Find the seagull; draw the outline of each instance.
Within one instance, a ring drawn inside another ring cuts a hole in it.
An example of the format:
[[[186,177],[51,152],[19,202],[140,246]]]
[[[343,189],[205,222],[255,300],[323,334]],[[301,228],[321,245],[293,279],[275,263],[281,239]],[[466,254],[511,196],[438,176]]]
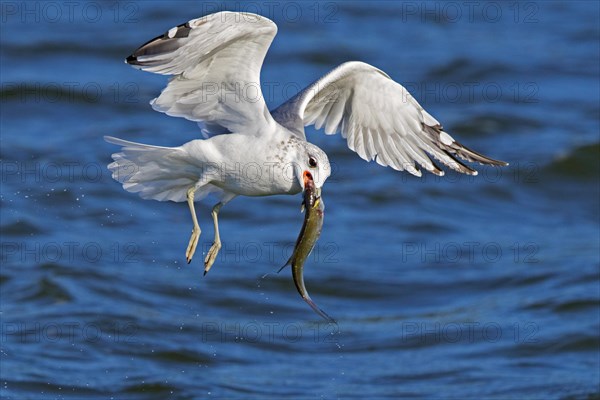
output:
[[[150,104],[154,110],[196,122],[200,127],[203,138],[190,141],[178,147],[160,147],[107,136],[105,141],[121,146],[120,152],[112,154],[113,162],[108,165],[113,177],[129,192],[138,193],[142,198],[188,203],[194,227],[185,253],[188,264],[192,261],[201,232],[193,203],[212,193],[218,200],[211,212],[214,229],[214,241],[204,259],[204,275],[210,270],[221,247],[218,218],[221,208],[237,196],[295,195],[304,190],[308,175],[319,192],[332,171],[326,152],[307,140],[304,128],[312,125],[330,135],[340,132],[349,148],[366,160],[420,177],[423,169],[439,176],[445,174],[436,161],[460,173],[476,175],[476,171],[461,161],[498,166],[509,164],[485,156],[464,146],[447,133],[439,122],[423,108],[405,88],[380,69],[360,61],[352,61],[341,64],[272,111],[266,105],[260,86],[261,67],[269,47],[277,32],[276,23],[257,14],[225,11],[190,20],[145,43],[124,61],[128,64],[144,71],[171,76],[168,84]]]

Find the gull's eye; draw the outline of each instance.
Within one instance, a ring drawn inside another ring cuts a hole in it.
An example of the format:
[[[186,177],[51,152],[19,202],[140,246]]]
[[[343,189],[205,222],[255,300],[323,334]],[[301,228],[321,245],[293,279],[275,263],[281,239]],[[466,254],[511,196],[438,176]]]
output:
[[[309,167],[312,168],[316,168],[317,166],[317,160],[314,156],[310,156],[308,162]]]

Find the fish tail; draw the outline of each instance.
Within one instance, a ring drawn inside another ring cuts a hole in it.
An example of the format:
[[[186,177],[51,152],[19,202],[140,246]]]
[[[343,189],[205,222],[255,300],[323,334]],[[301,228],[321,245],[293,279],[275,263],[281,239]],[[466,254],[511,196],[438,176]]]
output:
[[[337,324],[335,320],[322,310],[321,310],[311,298],[306,289],[302,273],[302,268],[297,268],[297,265],[292,265],[293,269],[293,277],[295,285],[299,293],[305,302],[319,315],[330,323]]]
[[[317,306],[315,302],[312,300],[308,294],[305,294],[307,295],[302,297],[308,305],[318,314],[328,322],[337,325],[337,322],[325,312]]]

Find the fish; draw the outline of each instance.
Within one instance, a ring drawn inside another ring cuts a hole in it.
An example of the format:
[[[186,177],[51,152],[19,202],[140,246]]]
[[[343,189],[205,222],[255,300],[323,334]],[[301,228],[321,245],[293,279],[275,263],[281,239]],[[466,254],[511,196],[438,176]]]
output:
[[[295,245],[294,250],[290,258],[285,265],[280,268],[279,272],[289,265],[291,265],[293,279],[296,287],[305,302],[318,314],[330,323],[336,323],[336,321],[316,305],[309,295],[304,284],[303,273],[303,268],[306,260],[311,253],[321,233],[324,220],[324,211],[325,207],[320,188],[316,188],[313,179],[309,172],[305,172],[304,180],[305,182],[305,188],[303,197],[302,208],[305,212],[305,216],[303,224]]]

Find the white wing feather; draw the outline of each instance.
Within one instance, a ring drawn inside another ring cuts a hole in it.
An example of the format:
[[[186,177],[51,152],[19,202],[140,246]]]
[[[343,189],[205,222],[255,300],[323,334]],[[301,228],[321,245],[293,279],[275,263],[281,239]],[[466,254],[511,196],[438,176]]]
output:
[[[251,133],[264,132],[268,126],[276,126],[264,101],[260,85],[260,70],[267,51],[277,31],[276,25],[268,19],[258,15],[247,13],[220,12],[193,20],[173,28],[142,46],[127,58],[126,62],[140,69],[155,73],[174,76],[159,97],[150,102],[155,110],[201,123],[205,136],[229,132]]]
[[[423,109],[404,87],[393,80],[381,70],[362,62],[349,62],[341,65],[305,89],[272,112],[274,119],[304,139],[304,126],[313,125],[318,129],[324,128],[327,135],[334,134],[339,131],[346,140],[349,148],[367,161],[376,160],[380,165],[389,166],[397,170],[405,170],[420,177],[419,165],[434,174],[443,175],[443,171],[436,166],[427,153],[442,163],[460,172],[475,175],[476,171],[458,161],[456,157],[469,161],[495,165],[506,165],[506,163],[486,157],[461,145],[445,132],[439,122]]]

